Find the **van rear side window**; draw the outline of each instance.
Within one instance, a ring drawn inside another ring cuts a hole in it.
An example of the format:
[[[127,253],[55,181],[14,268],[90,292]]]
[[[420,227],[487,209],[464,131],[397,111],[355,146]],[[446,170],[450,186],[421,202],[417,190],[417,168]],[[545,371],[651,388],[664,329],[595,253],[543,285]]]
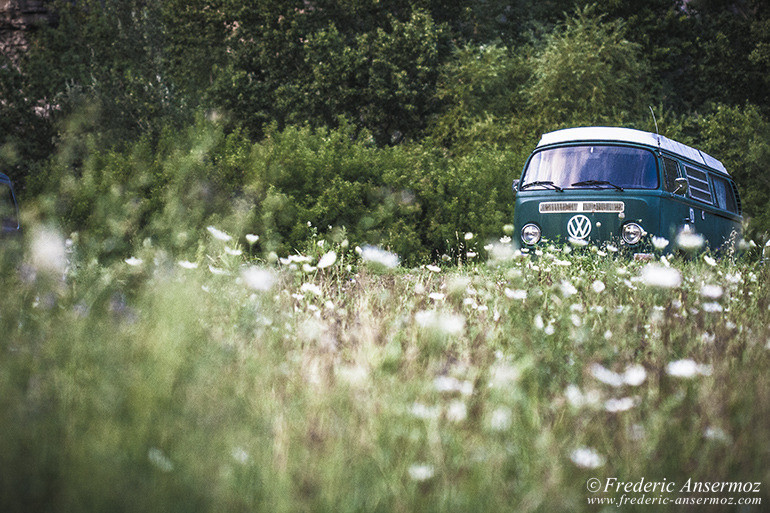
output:
[[[738,207],[733,188],[728,180],[718,176],[712,175],[713,191],[715,200],[718,207],[733,213],[738,213]]]

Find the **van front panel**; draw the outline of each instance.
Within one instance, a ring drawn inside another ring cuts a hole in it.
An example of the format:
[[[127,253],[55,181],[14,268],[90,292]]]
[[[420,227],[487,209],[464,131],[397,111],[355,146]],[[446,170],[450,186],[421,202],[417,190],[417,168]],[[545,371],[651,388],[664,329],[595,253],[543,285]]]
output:
[[[564,242],[573,239],[594,243],[610,241],[620,244],[621,229],[624,224],[630,222],[638,223],[645,231],[656,235],[659,231],[660,191],[635,191],[631,193],[604,189],[600,190],[523,191],[518,194],[514,217],[514,224],[519,231],[527,223],[534,223],[541,229],[543,239],[556,242]]]

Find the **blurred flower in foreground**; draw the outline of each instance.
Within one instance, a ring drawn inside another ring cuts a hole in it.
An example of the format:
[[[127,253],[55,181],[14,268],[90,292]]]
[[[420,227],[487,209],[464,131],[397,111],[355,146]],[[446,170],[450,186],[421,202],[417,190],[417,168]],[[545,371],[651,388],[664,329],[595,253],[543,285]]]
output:
[[[432,478],[434,475],[435,471],[433,466],[429,464],[414,464],[409,467],[408,472],[411,478],[416,481],[425,481]]]
[[[134,267],[139,266],[143,263],[143,260],[139,258],[135,257],[132,256],[132,257],[125,259],[125,263],[129,265]]]
[[[702,235],[695,233],[690,229],[683,229],[677,237],[676,242],[678,247],[684,250],[689,251],[697,250],[703,246],[705,242],[705,240]]]
[[[365,246],[361,251],[361,256],[364,262],[383,266],[387,268],[394,268],[398,266],[400,261],[399,256],[395,254],[374,246]]]
[[[319,269],[323,269],[329,267],[335,263],[337,259],[337,255],[335,251],[329,251],[323,255],[320,259],[316,267]]]
[[[458,335],[462,333],[465,323],[465,318],[461,315],[449,313],[440,313],[434,310],[424,311],[418,311],[415,315],[415,320],[418,325],[423,328],[436,330],[446,335]]]
[[[246,464],[249,460],[249,454],[241,447],[234,447],[231,452],[232,458],[237,462],[241,464]]]
[[[31,246],[31,264],[36,270],[48,271],[56,273],[64,273],[67,263],[64,238],[56,231],[46,227],[39,227],[33,231]]]
[[[645,381],[646,377],[646,371],[644,367],[638,364],[627,367],[623,375],[623,379],[626,384],[632,386],[639,386]]]
[[[658,250],[662,250],[666,248],[669,244],[669,242],[667,238],[654,236],[652,238],[652,243],[655,249]]]
[[[255,266],[250,266],[242,271],[241,276],[246,286],[254,290],[263,291],[267,291],[271,289],[277,281],[277,277],[273,271]]]
[[[429,420],[433,419],[438,418],[440,412],[440,408],[436,406],[432,407],[427,406],[421,403],[415,402],[410,408],[410,413],[415,417],[424,420]]]
[[[155,448],[151,448],[148,452],[148,458],[153,465],[160,470],[164,472],[169,472],[173,470],[173,464],[167,456],[159,449]]]
[[[691,378],[700,375],[710,375],[712,371],[711,365],[699,364],[689,358],[675,361],[669,363],[666,368],[666,373],[671,376],[683,378]]]
[[[570,453],[570,458],[573,463],[579,467],[589,469],[593,469],[601,467],[605,464],[605,458],[593,449],[586,447],[579,447]]]
[[[499,407],[492,411],[488,420],[489,428],[494,431],[504,431],[510,428],[512,421],[512,411],[507,407]]]
[[[681,285],[681,273],[676,269],[663,266],[656,264],[647,264],[642,270],[640,277],[642,282],[646,285],[659,288],[675,288]]]
[[[226,233],[218,229],[213,226],[208,226],[207,229],[212,236],[218,240],[225,241],[225,242],[229,241],[233,238]]]
[[[178,264],[179,266],[185,269],[195,269],[199,266],[197,265],[199,264],[185,260],[181,261],[179,261]]]
[[[721,298],[723,294],[723,289],[721,286],[712,284],[706,284],[701,288],[700,293],[702,297],[715,300]]]
[[[623,397],[625,398],[617,399],[613,398],[609,399],[605,402],[605,410],[609,412],[614,413],[626,411],[630,409],[635,405],[635,401],[630,397]]]
[[[606,368],[600,364],[596,363],[591,365],[589,370],[594,377],[601,382],[614,387],[620,387],[625,383],[621,375]]]
[[[433,382],[434,388],[438,393],[460,393],[467,396],[473,394],[473,384],[469,381],[461,381],[451,376],[442,376],[444,375],[435,377]]]
[[[467,409],[466,405],[463,401],[457,400],[453,400],[449,405],[446,412],[446,416],[447,420],[454,422],[459,422],[464,421],[467,417]]]

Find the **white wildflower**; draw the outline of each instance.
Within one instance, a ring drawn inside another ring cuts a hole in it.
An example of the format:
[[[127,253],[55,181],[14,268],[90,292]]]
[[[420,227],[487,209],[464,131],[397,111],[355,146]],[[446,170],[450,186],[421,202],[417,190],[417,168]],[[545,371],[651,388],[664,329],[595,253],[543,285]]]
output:
[[[510,237],[506,235],[506,236],[501,237],[499,240],[501,244],[507,244],[511,243],[512,240],[511,237]],[[486,249],[486,246],[485,247]]]
[[[248,288],[259,291],[268,291],[274,286],[277,280],[276,274],[271,270],[254,266],[251,266],[242,270],[241,275],[243,281]]]
[[[364,262],[381,266],[392,269],[398,266],[400,261],[399,256],[395,254],[374,246],[365,246],[361,251],[361,256]]]
[[[507,286],[504,290],[504,295],[510,299],[523,300],[527,298],[527,291],[519,289],[515,290],[510,289]]]
[[[723,294],[723,289],[721,286],[712,284],[707,284],[702,286],[700,292],[702,297],[709,299],[715,300],[721,298]]]
[[[710,266],[716,266],[717,264],[716,260],[712,257],[708,255],[704,255],[703,258],[706,263]]]
[[[246,464],[249,460],[249,454],[241,447],[234,447],[231,452],[231,456],[237,463],[242,464]]]
[[[704,245],[705,241],[702,235],[695,233],[690,230],[683,230],[677,237],[676,243],[681,249],[686,250],[696,250],[700,248]]]
[[[571,237],[568,238],[569,243],[576,247],[584,247],[584,246],[588,245],[588,241],[584,239],[579,239]]]
[[[196,269],[198,266],[198,264],[194,262],[191,262],[187,260],[183,260],[178,262],[179,266],[185,269]]]
[[[259,239],[259,236],[254,234],[247,234],[245,237],[247,241],[250,245],[254,245]]]
[[[460,422],[464,421],[467,417],[467,408],[464,402],[459,400],[455,400],[450,403],[447,408],[446,416],[449,421],[456,422]]]
[[[427,329],[432,329],[440,332],[446,335],[459,335],[464,331],[465,319],[462,315],[447,313],[442,314],[434,310],[429,311],[418,311],[415,315],[415,322],[421,327]]]
[[[438,301],[445,299],[445,294],[437,292],[433,292],[428,295],[430,299]]]
[[[227,273],[228,272],[220,268],[214,267],[213,265],[209,265],[208,267],[210,272],[215,275],[223,275]]]
[[[624,380],[621,375],[606,368],[600,364],[594,362],[589,369],[589,370],[594,377],[601,382],[614,387],[619,387],[624,384]]]
[[[494,431],[503,431],[509,429],[512,423],[512,413],[509,408],[501,406],[492,411],[489,417],[488,422],[489,428]]]
[[[159,449],[155,448],[151,448],[148,452],[148,458],[153,465],[160,470],[164,472],[169,472],[173,470],[173,464],[169,458]]]
[[[337,261],[337,256],[336,252],[332,250],[324,254],[319,260],[317,267],[319,269],[324,269],[333,265]]]
[[[605,464],[606,461],[604,457],[591,448],[585,447],[579,447],[570,453],[570,458],[573,463],[579,467],[587,469],[593,469],[601,467]]]
[[[575,287],[571,282],[567,280],[563,280],[560,285],[560,289],[563,296],[568,297],[577,293],[577,289]]]
[[[723,312],[724,309],[721,304],[720,304],[716,302],[707,302],[709,303],[704,303],[702,306],[703,311],[709,313],[716,313]]]
[[[512,365],[502,362],[500,362],[491,367],[490,372],[490,379],[489,386],[498,389],[504,389],[508,388],[518,380],[520,374],[518,368]]]
[[[712,440],[727,443],[731,442],[731,438],[722,428],[712,426],[708,426],[704,431],[704,438]]]
[[[440,412],[440,408],[436,406],[432,407],[427,406],[421,403],[415,402],[410,408],[410,413],[415,417],[419,419],[426,420],[430,420],[438,418]]]
[[[132,257],[125,259],[125,263],[129,265],[134,267],[139,266],[143,263],[143,260],[139,258],[135,257],[132,256]]]
[[[238,248],[235,248],[225,247],[225,252],[230,255],[234,256],[238,256],[242,255],[242,250]]]
[[[652,243],[655,249],[660,250],[662,250],[666,248],[669,244],[669,240],[663,237],[652,236]]]
[[[591,286],[594,292],[598,294],[603,292],[606,288],[605,284],[601,281],[599,280],[595,280],[592,284]]]
[[[469,381],[461,381],[451,376],[446,376],[442,375],[435,378],[433,382],[434,388],[438,393],[460,393],[463,395],[468,395],[472,394],[473,388],[473,384]]]
[[[623,380],[625,384],[632,386],[639,386],[645,381],[647,374],[645,369],[642,365],[638,365],[638,364],[627,367],[623,375]]]
[[[434,476],[435,472],[434,467],[429,464],[414,464],[409,467],[408,472],[410,477],[415,481],[422,482],[430,479]]]
[[[647,264],[642,270],[640,277],[641,281],[648,286],[660,288],[675,288],[680,286],[682,278],[681,279],[681,274],[677,269],[669,268],[655,264]]]
[[[49,271],[55,273],[63,273],[67,267],[66,249],[64,239],[57,231],[46,227],[41,227],[34,230],[30,248],[31,264],[36,270]]]
[[[317,268],[307,263],[303,263],[302,268],[303,272],[307,273],[311,273],[315,271],[316,271]]]
[[[472,232],[467,232],[468,233],[465,233],[464,238],[467,242],[468,241],[472,239],[473,239],[474,235]]]
[[[322,295],[322,290],[317,284],[306,282],[301,285],[300,290],[301,292],[305,293],[309,292],[315,295],[320,296]]]
[[[613,413],[626,411],[630,409],[635,405],[635,401],[630,397],[623,397],[625,398],[618,399],[612,398],[605,401],[604,407],[606,411]]]
[[[438,266],[431,264],[427,265],[426,264],[426,269],[427,269],[432,272],[437,273],[441,272],[441,268]]]
[[[691,378],[700,375],[711,375],[712,370],[710,365],[702,364],[697,363],[691,359],[684,359],[667,363],[666,371],[670,376],[684,378]]]
[[[226,242],[231,241],[232,237],[226,233],[220,230],[213,226],[208,226],[207,229],[209,232],[215,239]]]
[[[536,329],[541,330],[545,327],[544,322],[542,317],[540,314],[536,314],[533,321],[534,325]]]

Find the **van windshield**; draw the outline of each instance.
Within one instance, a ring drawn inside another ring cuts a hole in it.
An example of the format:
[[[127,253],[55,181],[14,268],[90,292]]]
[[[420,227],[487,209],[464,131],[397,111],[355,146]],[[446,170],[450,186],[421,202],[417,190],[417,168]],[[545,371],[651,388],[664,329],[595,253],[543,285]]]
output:
[[[573,188],[584,188],[592,186],[606,186],[627,189],[656,189],[658,185],[658,176],[656,160],[652,152],[644,149],[620,146],[600,145],[583,145],[547,149],[537,152],[531,159],[525,171],[521,187],[523,188],[534,182],[549,182],[562,189]]]

